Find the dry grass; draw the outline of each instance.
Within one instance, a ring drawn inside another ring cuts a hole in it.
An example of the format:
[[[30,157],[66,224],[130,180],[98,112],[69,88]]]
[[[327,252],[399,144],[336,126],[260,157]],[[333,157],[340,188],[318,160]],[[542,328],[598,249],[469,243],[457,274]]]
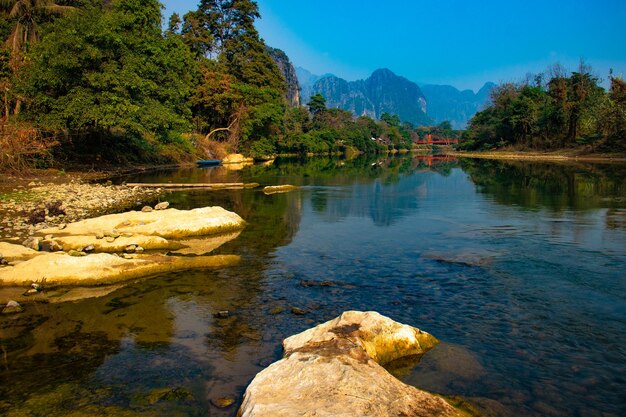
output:
[[[22,172],[36,167],[39,165],[47,165],[52,162],[51,152],[52,148],[59,144],[56,138],[52,138],[44,137],[38,129],[32,127],[21,123],[10,122],[0,123],[0,171],[7,171]]]
[[[189,138],[197,150],[199,154],[198,156],[203,159],[222,159],[228,154],[232,153],[231,147],[228,143],[210,139],[206,139],[205,135],[193,134],[188,136]]]

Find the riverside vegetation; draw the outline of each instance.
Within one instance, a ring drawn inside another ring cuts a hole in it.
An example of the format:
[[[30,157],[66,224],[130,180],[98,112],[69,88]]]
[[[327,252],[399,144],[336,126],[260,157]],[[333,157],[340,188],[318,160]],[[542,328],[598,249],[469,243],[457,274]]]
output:
[[[157,1],[119,0],[104,2],[96,0],[38,1],[4,1],[0,10],[0,37],[8,40],[0,50],[0,83],[2,87],[3,120],[0,131],[3,153],[0,157],[1,166],[20,170],[27,166],[46,167],[53,161],[82,160],[120,164],[144,161],[155,163],[191,161],[199,157],[221,158],[227,152],[239,151],[258,158],[270,157],[277,153],[299,153],[375,152],[395,148],[411,148],[411,140],[418,134],[410,125],[402,125],[397,117],[384,115],[379,122],[367,117],[354,118],[351,113],[337,109],[327,109],[322,96],[313,96],[309,109],[289,104],[286,98],[288,87],[271,54],[273,50],[266,46],[255,28],[255,20],[260,17],[256,2],[249,0],[201,0],[197,8],[180,17],[174,13],[166,29],[162,30],[161,4]]]
[[[626,150],[626,82],[620,78],[610,75],[610,89],[607,93],[599,84],[599,78],[593,75],[591,68],[581,61],[579,69],[568,76],[566,70],[558,64],[550,68],[547,74],[542,74],[532,77],[521,83],[504,83],[494,89],[491,95],[491,105],[477,114],[470,120],[468,130],[462,135],[459,148],[465,150],[487,150],[509,147],[537,150],[552,150],[587,145],[592,150],[622,152]]]

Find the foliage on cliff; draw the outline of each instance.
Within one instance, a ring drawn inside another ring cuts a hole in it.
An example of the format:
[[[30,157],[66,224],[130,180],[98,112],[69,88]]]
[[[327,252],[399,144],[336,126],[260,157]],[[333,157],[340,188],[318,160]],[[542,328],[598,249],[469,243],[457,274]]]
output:
[[[510,146],[543,150],[573,147],[587,144],[597,149],[622,151],[626,149],[626,84],[621,78],[610,77],[611,85],[609,93],[598,85],[598,78],[592,74],[590,68],[581,63],[580,68],[568,76],[563,68],[557,65],[551,69],[549,79],[545,82],[543,74],[520,84],[506,83],[494,88],[491,97],[491,106],[478,113],[471,119],[468,129],[462,137],[459,148],[470,150],[485,150]]]

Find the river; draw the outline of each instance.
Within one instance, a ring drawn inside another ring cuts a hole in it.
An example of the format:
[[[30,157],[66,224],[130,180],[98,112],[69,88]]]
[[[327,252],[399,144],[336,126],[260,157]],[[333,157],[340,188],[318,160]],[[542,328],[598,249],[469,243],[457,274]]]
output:
[[[626,164],[536,163],[404,156],[393,158],[279,160],[269,166],[255,165],[236,171],[223,168],[187,169],[148,173],[122,179],[135,182],[257,182],[262,185],[293,184],[302,187],[294,192],[267,196],[259,189],[213,191],[191,190],[173,192],[166,197],[173,207],[184,209],[217,204],[238,213],[249,223],[239,237],[218,249],[218,253],[242,255],[241,265],[216,271],[179,272],[129,283],[104,296],[60,304],[39,305],[22,315],[0,318],[0,412],[10,416],[108,415],[113,416],[234,416],[247,384],[263,367],[280,358],[282,339],[350,310],[372,310],[434,334],[442,342],[417,363],[407,361],[391,364],[388,368],[403,381],[429,391],[465,399],[489,416],[626,416]],[[219,397],[233,397],[236,403],[222,410],[211,403]],[[229,310],[228,317],[222,318],[216,312]],[[305,314],[293,314],[293,308],[304,310]]]

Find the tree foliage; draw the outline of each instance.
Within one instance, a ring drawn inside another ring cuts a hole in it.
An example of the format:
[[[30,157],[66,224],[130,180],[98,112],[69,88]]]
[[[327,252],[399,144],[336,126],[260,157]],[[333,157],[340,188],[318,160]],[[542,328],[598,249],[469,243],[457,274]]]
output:
[[[20,87],[27,99],[29,116],[40,125],[47,128],[81,132],[102,133],[114,130],[145,138],[165,138],[168,132],[174,130],[182,131],[188,129],[188,120],[191,116],[187,103],[192,88],[194,63],[189,52],[180,39],[161,36],[160,2],[156,1],[118,0],[107,10],[92,8],[57,21],[50,32],[32,52],[29,63],[20,74]]]
[[[462,137],[460,147],[464,149],[490,149],[512,146],[536,149],[555,149],[587,144],[608,148],[624,148],[624,136],[619,134],[621,117],[618,92],[623,81],[617,78],[611,78],[611,90],[608,94],[598,84],[598,78],[593,75],[589,67],[581,63],[579,69],[568,76],[563,68],[558,65],[550,68],[548,81],[543,83],[543,74],[519,84],[504,83],[493,90],[489,107],[475,115],[469,122],[469,128]]]

